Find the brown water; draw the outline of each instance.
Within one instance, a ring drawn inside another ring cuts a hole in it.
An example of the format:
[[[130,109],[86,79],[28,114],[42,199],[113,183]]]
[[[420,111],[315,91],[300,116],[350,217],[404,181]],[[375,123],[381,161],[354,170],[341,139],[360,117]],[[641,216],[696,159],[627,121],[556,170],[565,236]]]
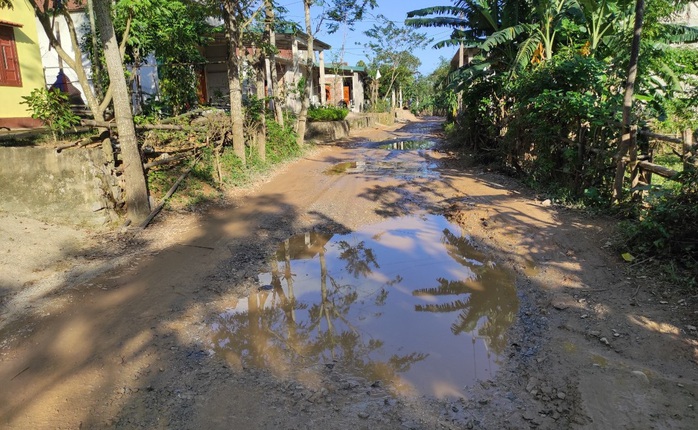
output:
[[[235,307],[221,314],[213,324],[213,350],[234,364],[267,368],[279,375],[288,374],[294,367],[335,364],[345,371],[372,381],[379,380],[398,392],[457,398],[465,386],[494,375],[507,348],[506,331],[514,320],[518,307],[513,274],[497,266],[475,248],[466,233],[440,216],[424,215],[392,219],[346,235],[310,233],[293,237],[283,243],[269,264],[269,270],[259,275],[260,289]]]

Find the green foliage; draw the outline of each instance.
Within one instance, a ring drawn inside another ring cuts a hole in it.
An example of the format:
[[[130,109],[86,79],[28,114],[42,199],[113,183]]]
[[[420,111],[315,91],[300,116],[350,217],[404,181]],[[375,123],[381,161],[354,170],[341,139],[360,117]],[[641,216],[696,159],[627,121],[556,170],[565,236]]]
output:
[[[57,134],[62,134],[70,128],[80,123],[80,118],[72,112],[67,94],[57,90],[48,90],[45,88],[36,88],[31,92],[29,96],[21,96],[25,100],[20,103],[28,105],[32,112],[32,118],[38,119],[42,121],[48,126],[52,133],[54,140],[57,140]]]
[[[374,113],[383,113],[390,112],[391,108],[391,103],[386,99],[379,99],[374,103],[369,105],[367,109],[367,111]]]
[[[285,127],[282,127],[269,117],[266,122],[267,126],[267,150],[266,157],[268,163],[275,164],[300,156],[303,152],[297,143],[296,133],[291,125],[292,121],[286,121]]]
[[[341,26],[345,26],[352,31],[355,24],[363,19],[364,14],[367,9],[374,9],[377,5],[377,0],[332,0],[326,13],[327,27],[330,34],[335,33]]]
[[[567,56],[559,55],[536,70],[522,74],[520,78],[508,84],[505,89],[513,102],[505,105],[508,110],[507,127],[503,134],[500,129],[500,148],[509,157],[511,166],[535,183],[569,190],[571,198],[582,198],[587,189],[606,190],[611,180],[612,152],[616,146],[617,129],[609,124],[617,115],[621,101],[620,95],[609,91],[609,87],[620,84],[620,78],[614,76],[604,63],[589,57],[572,54]]]
[[[679,188],[674,190],[665,190],[655,193],[649,201],[649,206],[643,209],[637,220],[624,221],[621,226],[624,242],[627,250],[634,254],[648,257],[652,256],[661,259],[670,259],[676,264],[676,268],[685,270],[692,274],[692,283],[695,284],[698,271],[698,172],[683,172],[681,176],[682,182]]]
[[[368,41],[363,45],[370,53],[369,76],[375,77],[379,69],[382,77],[378,80],[379,88],[371,97],[372,103],[376,103],[377,99],[390,96],[392,90],[401,87],[405,89],[413,83],[415,74],[421,63],[419,59],[412,54],[412,52],[432,42],[426,35],[411,28],[397,25],[383,16],[378,15],[378,24],[374,24],[369,30],[363,32],[368,37]]]
[[[329,106],[325,107],[313,107],[308,110],[308,120],[312,122],[329,121],[340,121],[345,119],[349,112],[349,109]]]

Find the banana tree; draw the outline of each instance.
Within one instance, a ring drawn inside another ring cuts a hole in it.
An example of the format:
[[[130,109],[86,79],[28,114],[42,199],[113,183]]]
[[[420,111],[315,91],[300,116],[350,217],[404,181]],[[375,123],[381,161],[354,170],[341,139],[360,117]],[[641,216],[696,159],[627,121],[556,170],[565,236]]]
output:
[[[535,2],[531,22],[523,22],[504,28],[492,34],[480,45],[484,51],[489,51],[501,45],[513,44],[517,45],[517,52],[512,65],[512,71],[524,69],[529,65],[547,61],[552,59],[557,37],[561,29],[562,24],[565,19],[582,19],[582,11],[577,0],[543,0]],[[525,36],[523,41],[517,44],[518,40]]]

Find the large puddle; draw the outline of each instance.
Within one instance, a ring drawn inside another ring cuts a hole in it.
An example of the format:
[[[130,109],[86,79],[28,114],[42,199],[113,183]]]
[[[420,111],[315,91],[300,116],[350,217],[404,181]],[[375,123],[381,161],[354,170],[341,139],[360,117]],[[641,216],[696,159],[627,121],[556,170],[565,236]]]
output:
[[[214,351],[236,365],[262,367],[280,375],[289,374],[296,366],[337,365],[345,371],[372,381],[380,381],[398,392],[429,395],[441,398],[462,396],[465,386],[494,375],[506,349],[505,333],[514,320],[518,307],[513,274],[497,266],[478,250],[466,233],[440,216],[426,215],[393,219],[346,235],[310,233],[293,237],[281,244],[267,271],[259,275],[260,289],[219,316],[212,326]]]
[[[383,145],[379,146],[379,148],[384,149],[400,151],[426,150],[431,149],[435,146],[435,141],[429,140],[407,140],[405,141],[401,141],[393,142]]]
[[[409,180],[417,178],[435,178],[439,176],[436,163],[422,159],[418,161],[412,160],[395,160],[396,156],[389,155],[380,160],[372,159],[368,159],[364,161],[346,162],[336,164],[324,172],[327,175],[356,174],[363,174],[372,175],[378,177],[387,176]]]

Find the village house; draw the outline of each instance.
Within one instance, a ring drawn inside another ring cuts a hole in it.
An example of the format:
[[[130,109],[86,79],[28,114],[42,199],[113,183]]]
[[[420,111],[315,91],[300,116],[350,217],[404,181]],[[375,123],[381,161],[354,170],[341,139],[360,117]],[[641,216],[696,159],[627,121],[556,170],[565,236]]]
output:
[[[317,39],[314,40],[313,49],[315,56],[314,66],[309,72],[306,65],[308,36],[301,32],[276,33],[276,46],[278,50],[276,57],[277,74],[285,109],[292,111],[296,113],[300,111],[301,103],[298,86],[302,78],[310,76],[309,82],[312,94],[311,103],[315,105],[324,104],[325,94],[319,89],[324,87],[323,81],[324,73],[324,51],[330,49],[329,45]],[[227,70],[227,61],[228,49],[224,34],[216,34],[213,41],[202,48],[202,54],[206,60],[200,85],[201,101],[216,105],[227,105],[229,101],[229,92]],[[271,74],[269,61],[267,59],[265,72],[266,78],[265,93],[270,95]],[[254,83],[246,79],[243,86],[244,95],[255,93]],[[248,51],[252,51],[254,47],[247,47]]]
[[[333,106],[343,106],[347,107],[354,112],[360,112],[365,110],[365,81],[368,76],[365,67],[353,66],[349,66],[343,63],[341,64],[332,63],[324,66],[324,79],[320,80],[324,82],[325,94],[325,101],[321,104]]]
[[[22,104],[24,96],[29,96],[33,89],[44,87],[46,83],[42,73],[42,66],[38,40],[38,34],[33,9],[28,0],[14,0],[14,9],[3,9],[0,18],[0,127],[13,128],[33,127],[41,125],[40,121],[32,119],[27,105]]]
[[[0,123],[15,128],[41,125],[20,101],[35,88],[52,87],[68,92],[72,105],[85,105],[86,99],[76,72],[66,65],[52,46],[29,0],[18,0],[14,9],[4,11],[0,26],[4,62],[0,84],[0,93],[7,102],[0,105]],[[347,106],[356,113],[364,109],[364,81],[366,74],[364,68],[324,63],[324,53],[331,46],[318,39],[314,40],[314,64],[309,71],[306,65],[308,36],[304,33],[287,31],[276,34],[277,55],[276,60],[277,74],[281,90],[283,107],[297,114],[302,106],[298,85],[304,77],[311,87],[311,105]],[[200,103],[224,106],[228,105],[227,46],[224,35],[217,33],[209,44],[200,48],[205,60],[204,64],[191,65],[199,69],[198,91]],[[71,23],[59,15],[52,19],[51,26],[53,34],[61,47],[71,58],[75,58],[75,48],[70,36],[70,26],[76,29],[78,41],[91,29],[85,0],[68,0],[65,6],[69,12]],[[159,96],[158,79],[158,65],[152,53],[139,64],[126,66],[132,71],[131,91],[134,110],[138,111],[143,102]],[[89,57],[83,53],[82,62],[89,84],[93,84]],[[266,94],[271,95],[270,61],[266,59]],[[244,94],[252,94],[255,90],[252,80],[244,80]],[[16,43],[17,39],[32,43]]]

